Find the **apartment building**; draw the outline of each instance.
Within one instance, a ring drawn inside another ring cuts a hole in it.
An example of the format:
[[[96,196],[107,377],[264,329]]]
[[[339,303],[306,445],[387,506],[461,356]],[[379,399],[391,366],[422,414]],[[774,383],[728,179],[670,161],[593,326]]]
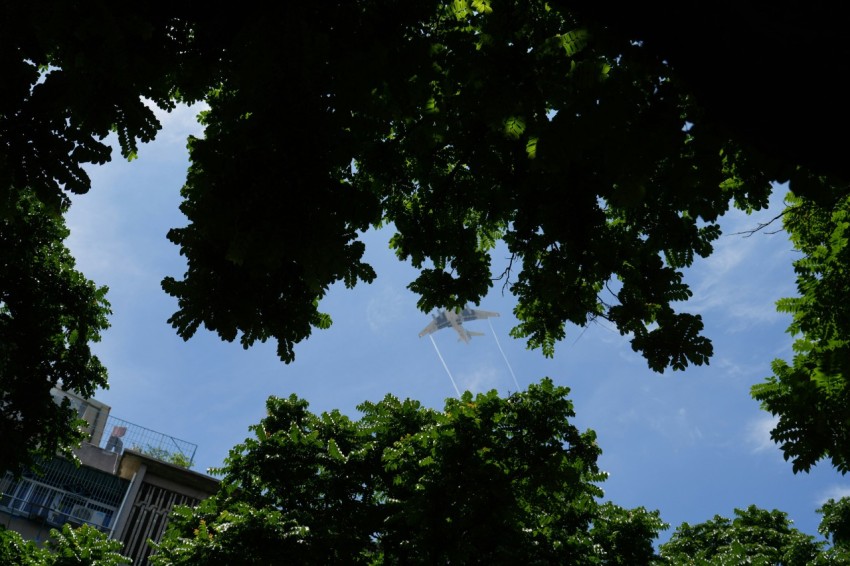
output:
[[[59,456],[41,464],[41,473],[25,472],[17,477],[10,471],[0,474],[0,523],[30,540],[43,541],[49,537],[49,531],[68,523],[74,526],[89,524],[124,544],[123,554],[132,559],[134,565],[146,565],[151,552],[148,540],[159,541],[166,527],[168,515],[175,505],[195,505],[218,489],[218,479],[190,470],[198,445],[111,416],[109,406],[92,399],[83,399],[59,390],[53,390],[57,403],[67,396],[81,418],[88,423],[89,440],[74,452],[81,462],[80,467]]]

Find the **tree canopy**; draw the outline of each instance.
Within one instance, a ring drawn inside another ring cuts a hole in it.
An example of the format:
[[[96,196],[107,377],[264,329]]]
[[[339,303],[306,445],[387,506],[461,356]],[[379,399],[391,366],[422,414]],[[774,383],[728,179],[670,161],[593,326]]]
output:
[[[477,303],[493,286],[494,269],[518,298],[516,335],[551,356],[567,322],[583,325],[597,316],[611,320],[656,371],[706,362],[712,350],[699,317],[673,308],[691,295],[680,270],[708,253],[719,232],[715,222],[733,200],[746,209],[765,205],[771,179],[738,145],[699,120],[700,109],[660,60],[647,56],[633,41],[581,26],[570,13],[553,10],[544,3],[456,3],[412,9],[391,4],[372,12],[353,5],[329,18],[287,8],[232,26],[232,35],[219,40],[221,77],[203,116],[204,138],[190,141],[191,168],[183,192],[189,225],[169,232],[190,264],[183,280],[165,279],[163,288],[178,299],[180,309],[170,320],[181,336],[190,337],[201,325],[246,345],[275,338],[281,359],[292,361],[294,344],[331,321],[318,307],[330,285],[341,280],[348,286],[375,278],[372,267],[362,262],[363,248],[357,233],[379,223],[392,223],[398,232],[391,242],[398,255],[422,271],[411,285],[423,310]],[[510,264],[491,266],[490,250],[502,239],[512,257]],[[291,30],[288,57],[277,57],[277,30]]]
[[[376,564],[495,563],[634,565],[754,564],[794,566],[850,564],[850,498],[828,501],[820,508],[822,541],[797,530],[785,512],[757,508],[734,509],[734,519],[718,516],[694,526],[684,522],[656,552],[652,542],[666,526],[656,511],[623,508],[610,501],[602,503],[600,484],[606,476],[596,466],[600,451],[592,431],[581,432],[568,422],[574,416],[567,389],[546,381],[503,399],[494,392],[447,400],[443,411],[424,408],[415,401],[387,397],[380,402],[360,405],[361,419],[354,421],[336,411],[316,415],[308,411],[308,403],[294,396],[267,400],[268,416],[251,428],[253,435],[232,450],[220,473],[224,476],[219,492],[196,508],[178,507],[151,561],[158,565],[269,564],[283,560],[304,564],[353,563]]]
[[[809,470],[820,458],[829,457],[833,465],[844,474],[850,469],[850,341],[850,307],[846,298],[850,295],[850,197],[844,197],[832,208],[821,207],[807,198],[791,196],[783,222],[796,248],[803,254],[794,264],[800,296],[781,300],[778,309],[794,316],[788,331],[799,337],[794,344],[795,355],[791,364],[781,359],[774,360],[772,367],[774,374],[766,382],[753,387],[753,395],[768,411],[779,416],[779,423],[772,432],[773,439],[780,443],[786,457],[792,459],[794,470]]]
[[[596,465],[600,453],[593,431],[581,432],[568,421],[574,415],[567,388],[555,387],[549,379],[504,399],[494,392],[447,400],[443,412],[425,408],[417,402],[387,396],[382,402],[360,404],[361,419],[354,421],[336,411],[319,415],[309,412],[306,402],[293,396],[287,399],[271,398],[267,401],[268,416],[252,428],[254,436],[232,449],[223,469],[221,491],[194,509],[182,508],[171,518],[168,531],[151,560],[156,564],[270,564],[282,559],[301,564],[355,563],[376,564],[496,563],[649,564],[655,555],[652,542],[663,525],[657,514],[641,508],[628,510],[600,501],[603,474]]]
[[[108,539],[106,534],[89,525],[84,525],[74,529],[66,523],[61,530],[51,529],[49,538],[45,545],[39,545],[32,541],[24,541],[17,532],[11,531],[0,525],[0,559],[5,566],[119,566],[127,563],[127,558],[120,554],[122,542]]]
[[[696,525],[682,524],[675,531],[669,541],[660,546],[660,554],[665,563],[705,565],[712,564],[773,564],[786,566],[835,565],[850,564],[850,553],[842,534],[836,535],[838,525],[845,526],[848,518],[847,509],[850,499],[845,498],[837,502],[830,500],[817,511],[823,515],[819,531],[824,535],[833,539],[833,547],[824,541],[816,541],[814,537],[801,532],[792,526],[792,522],[785,513],[778,510],[768,511],[752,505],[745,509],[734,509],[734,520],[717,515],[711,520]]]
[[[3,449],[0,453],[0,470],[19,469],[20,465],[31,466],[38,456],[50,458],[58,451],[67,451],[83,438],[77,414],[65,398],[60,406],[52,399],[51,388],[60,387],[84,397],[92,396],[97,388],[106,386],[106,370],[91,350],[91,342],[99,341],[100,333],[108,327],[109,305],[105,298],[106,289],[98,287],[74,269],[74,261],[63,242],[68,234],[61,217],[53,213],[30,192],[21,192],[12,214],[0,215],[0,436],[3,440]]]
[[[189,263],[183,278],[165,278],[163,288],[179,302],[170,322],[186,340],[202,326],[245,346],[275,339],[280,359],[292,362],[295,344],[332,322],[319,305],[332,283],[372,282],[376,273],[364,260],[360,233],[375,225],[393,224],[395,252],[421,271],[411,285],[423,310],[477,303],[499,279],[517,298],[515,335],[551,356],[568,323],[584,325],[598,317],[609,319],[656,372],[707,363],[713,351],[700,317],[680,306],[692,295],[682,270],[712,252],[719,217],[733,205],[748,211],[765,206],[772,181],[789,181],[795,198],[806,199],[813,214],[829,219],[847,194],[846,161],[810,137],[777,144],[776,127],[802,134],[825,107],[840,124],[848,115],[829,90],[811,89],[824,99],[817,108],[805,87],[778,90],[802,97],[798,113],[779,103],[733,107],[728,94],[767,84],[793,60],[801,77],[818,80],[823,48],[845,53],[835,20],[811,7],[790,14],[777,8],[768,31],[749,31],[761,11],[720,6],[702,21],[703,8],[677,8],[688,29],[660,25],[652,9],[613,11],[552,1],[464,0],[417,2],[362,0],[354,2],[242,6],[237,12],[214,13],[190,2],[159,10],[145,5],[4,3],[0,12],[0,66],[5,82],[0,99],[0,214],[15,218],[22,195],[33,194],[55,214],[68,202],[67,192],[84,193],[91,185],[83,166],[110,160],[104,136],[115,131],[123,156],[133,158],[139,143],[151,139],[160,127],[149,105],[170,109],[176,102],[206,101],[204,137],[190,140],[191,163],[183,193],[187,224],[168,233]],[[781,418],[774,435],[799,470],[826,456],[846,472],[846,367],[825,359],[840,357],[841,325],[826,331],[814,316],[791,327],[814,349],[792,367],[776,362],[774,378],[754,395]],[[800,288],[802,302],[782,306],[801,314],[813,300],[828,309],[839,293],[821,293],[817,268]],[[842,266],[841,235],[830,228],[831,258],[818,258],[802,231],[795,241],[808,259]],[[762,44],[799,32],[790,60],[781,49],[765,60]],[[511,259],[494,265],[490,253],[501,240]],[[724,65],[706,63],[707,37]],[[803,393],[820,409],[815,416],[803,415]],[[727,87],[726,71],[746,88]]]

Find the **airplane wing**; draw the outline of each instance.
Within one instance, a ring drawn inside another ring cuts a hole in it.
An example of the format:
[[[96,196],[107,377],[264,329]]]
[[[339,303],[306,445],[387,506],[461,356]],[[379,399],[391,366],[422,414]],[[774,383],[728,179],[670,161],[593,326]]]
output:
[[[435,332],[439,329],[436,319],[431,321],[419,334],[420,338],[428,334]]]
[[[498,317],[501,315],[496,312],[480,310],[478,309],[464,308],[461,313],[461,317],[463,321],[467,321],[483,319],[493,317]]]
[[[439,315],[435,316],[433,320],[418,334],[420,338],[426,335],[433,333],[440,329],[448,327],[450,325],[444,312],[441,312]]]

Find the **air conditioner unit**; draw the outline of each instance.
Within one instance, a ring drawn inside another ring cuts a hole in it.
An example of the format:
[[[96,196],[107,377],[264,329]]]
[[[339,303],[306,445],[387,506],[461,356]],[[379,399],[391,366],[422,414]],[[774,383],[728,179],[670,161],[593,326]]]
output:
[[[71,517],[76,518],[82,521],[91,522],[93,511],[85,506],[83,505],[75,505],[71,511]]]
[[[72,508],[71,517],[89,524],[99,527],[103,526],[106,519],[106,513],[101,511],[95,511],[83,505],[76,505]]]
[[[68,520],[68,516],[58,511],[51,510],[48,514],[47,518],[47,522],[53,525],[58,526],[64,524]]]

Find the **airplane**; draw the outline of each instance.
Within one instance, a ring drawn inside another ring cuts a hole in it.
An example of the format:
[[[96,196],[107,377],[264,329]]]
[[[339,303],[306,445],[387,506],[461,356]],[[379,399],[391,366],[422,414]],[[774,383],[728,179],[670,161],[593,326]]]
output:
[[[441,311],[436,315],[432,315],[433,319],[429,325],[418,334],[420,338],[424,336],[435,332],[440,329],[452,327],[458,334],[461,342],[468,343],[473,336],[483,336],[484,334],[480,332],[467,331],[462,324],[463,322],[501,316],[496,312],[467,308],[461,310],[451,310],[445,309]]]

